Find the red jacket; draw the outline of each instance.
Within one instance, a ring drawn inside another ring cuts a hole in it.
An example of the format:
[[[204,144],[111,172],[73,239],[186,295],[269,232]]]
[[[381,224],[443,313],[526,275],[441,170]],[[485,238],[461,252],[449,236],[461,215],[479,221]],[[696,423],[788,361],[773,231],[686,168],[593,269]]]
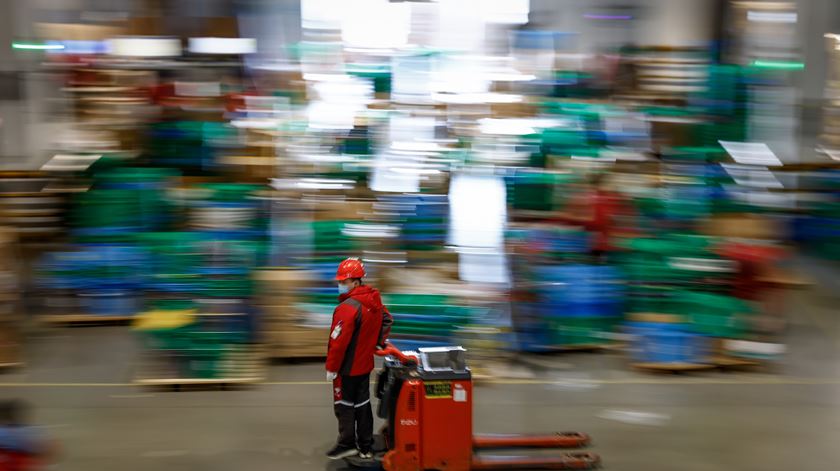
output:
[[[379,291],[367,285],[362,285],[339,297],[341,302],[334,310],[327,351],[326,370],[343,375],[357,376],[370,373],[374,366],[374,355],[377,345],[383,345],[394,320],[382,303]]]
[[[8,451],[4,450],[0,450],[0,471],[32,471],[40,468],[38,459],[32,455]]]

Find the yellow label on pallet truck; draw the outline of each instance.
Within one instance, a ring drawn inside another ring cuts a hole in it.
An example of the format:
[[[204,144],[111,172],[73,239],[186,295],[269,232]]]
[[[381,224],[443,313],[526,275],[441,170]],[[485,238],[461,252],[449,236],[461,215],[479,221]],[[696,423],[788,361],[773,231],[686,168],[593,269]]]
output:
[[[445,398],[452,398],[452,384],[448,381],[425,382],[425,397],[430,399]]]

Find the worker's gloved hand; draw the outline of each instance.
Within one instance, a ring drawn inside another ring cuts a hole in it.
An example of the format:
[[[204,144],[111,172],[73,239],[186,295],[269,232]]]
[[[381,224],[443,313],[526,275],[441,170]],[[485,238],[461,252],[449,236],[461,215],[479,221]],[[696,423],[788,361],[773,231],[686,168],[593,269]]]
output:
[[[337,373],[328,371],[326,373],[326,379],[328,382],[332,382],[333,381],[337,378]]]

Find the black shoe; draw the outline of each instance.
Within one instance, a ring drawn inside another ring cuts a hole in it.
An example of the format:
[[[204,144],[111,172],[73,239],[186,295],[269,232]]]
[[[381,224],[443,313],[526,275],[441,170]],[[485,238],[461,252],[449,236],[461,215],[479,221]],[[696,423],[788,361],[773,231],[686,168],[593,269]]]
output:
[[[332,460],[337,460],[357,455],[360,452],[354,447],[347,447],[340,445],[336,445],[334,448],[327,452],[326,456]]]

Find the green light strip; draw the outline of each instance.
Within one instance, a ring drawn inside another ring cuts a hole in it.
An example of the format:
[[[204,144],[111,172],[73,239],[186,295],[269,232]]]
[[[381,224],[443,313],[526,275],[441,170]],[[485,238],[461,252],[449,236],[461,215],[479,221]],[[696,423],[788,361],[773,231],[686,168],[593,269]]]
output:
[[[61,44],[51,44],[29,43],[24,43],[12,42],[12,49],[29,50],[59,50],[64,49],[65,46]]]
[[[756,60],[752,62],[753,66],[761,68],[775,69],[790,70],[802,70],[805,68],[805,64],[802,62],[778,61],[766,60]]]

